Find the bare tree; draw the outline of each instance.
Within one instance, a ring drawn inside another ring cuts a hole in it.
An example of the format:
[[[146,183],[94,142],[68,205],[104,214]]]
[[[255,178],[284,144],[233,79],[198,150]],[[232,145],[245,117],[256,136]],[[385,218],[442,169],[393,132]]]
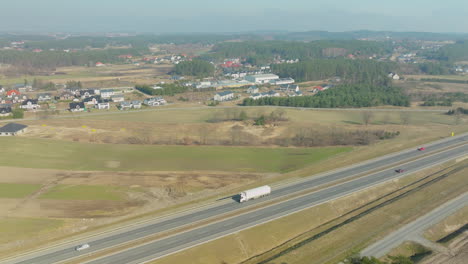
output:
[[[374,116],[373,112],[369,111],[363,111],[362,114],[363,123],[367,126],[369,124],[370,124]]]
[[[200,140],[200,144],[206,145],[207,144],[207,140],[211,134],[211,129],[207,125],[203,125],[199,127],[198,131]]]
[[[400,119],[402,124],[405,125],[409,125],[411,121],[411,113],[407,111],[404,111],[400,113]]]
[[[234,145],[240,145],[240,144],[242,140],[242,131],[244,128],[245,127],[238,125],[236,125],[232,127],[230,132],[231,136],[231,144]]]

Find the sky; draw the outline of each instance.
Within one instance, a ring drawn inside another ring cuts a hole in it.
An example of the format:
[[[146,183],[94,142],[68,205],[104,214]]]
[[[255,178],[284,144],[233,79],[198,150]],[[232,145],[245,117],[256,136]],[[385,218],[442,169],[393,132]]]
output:
[[[315,30],[338,31],[367,30],[403,31],[446,32],[468,33],[468,0],[394,0],[390,1],[374,0],[203,0],[50,0],[0,0],[0,32],[76,32],[91,33],[112,32],[167,33],[277,31],[308,31]]]

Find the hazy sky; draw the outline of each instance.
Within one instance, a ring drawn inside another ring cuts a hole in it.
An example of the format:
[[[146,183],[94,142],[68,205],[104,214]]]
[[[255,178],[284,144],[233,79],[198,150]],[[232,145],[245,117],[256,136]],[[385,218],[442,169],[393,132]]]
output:
[[[103,32],[107,31],[120,32],[128,31],[165,33],[178,32],[233,32],[263,30],[282,30],[295,31],[318,30],[343,31],[367,29],[372,30],[450,32],[468,32],[468,0],[393,0],[389,1],[377,0],[212,0],[40,0],[0,0],[0,31],[29,31],[46,32],[59,31],[82,32]]]

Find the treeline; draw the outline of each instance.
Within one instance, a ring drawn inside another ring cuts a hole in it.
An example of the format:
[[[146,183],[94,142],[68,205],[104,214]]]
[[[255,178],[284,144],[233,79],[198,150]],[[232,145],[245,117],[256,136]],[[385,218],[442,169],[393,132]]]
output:
[[[363,41],[355,40],[318,40],[320,41],[304,42],[274,41],[257,41],[235,42],[226,42],[215,45],[213,52],[210,56],[220,59],[236,57],[241,57],[257,64],[266,62],[266,58],[270,60],[278,56],[284,59],[304,59],[323,58],[345,56],[349,54],[362,55],[367,56],[377,54],[383,54],[391,51],[391,46],[384,42]]]
[[[439,62],[425,62],[427,63],[422,63],[418,64],[418,67],[421,72],[430,75],[442,75],[451,74],[452,72],[452,65],[447,63]]]
[[[453,83],[468,84],[468,80],[463,80],[449,79],[431,78],[422,78],[419,80],[426,82],[436,82],[449,83]]]
[[[316,60],[307,61],[291,64],[276,64],[271,66],[272,72],[277,74],[282,77],[291,77],[300,82],[307,81],[322,80],[337,76],[342,78],[345,83],[361,83],[375,85],[382,85],[386,86],[392,83],[387,73],[391,72],[395,65],[391,63],[387,63],[370,60],[329,59],[314,59]]]
[[[389,262],[385,261],[382,261],[374,257],[368,257],[366,256],[362,257],[358,256],[349,258],[347,259],[346,263],[353,264],[414,264],[413,260],[411,258],[403,256],[399,255],[401,256],[388,256]]]
[[[397,87],[392,87],[365,85],[340,85],[322,92],[321,92],[314,96],[288,97],[266,97],[255,100],[248,98],[244,99],[243,104],[245,106],[253,106],[270,105],[281,106],[300,107],[323,108],[357,107],[367,107],[383,105],[406,106],[410,106],[410,98],[404,94],[401,88]]]
[[[461,114],[468,115],[468,109],[462,108],[463,107],[458,107],[458,108],[453,110],[449,110],[447,113],[448,115],[452,115]]]
[[[430,52],[423,54],[425,55],[430,59],[434,59],[434,60],[454,62],[455,61],[461,61],[468,60],[468,43],[467,39],[462,41],[457,41],[456,43],[452,44],[446,45],[442,47],[436,51]]]
[[[425,102],[421,105],[424,106],[452,106],[453,102],[468,102],[468,94],[460,92],[455,92],[451,93],[431,94],[430,95],[414,94],[411,95],[412,100],[421,100]]]
[[[187,75],[200,77],[200,78],[212,76],[214,75],[215,70],[214,66],[210,63],[206,61],[200,60],[193,60],[191,61],[185,61],[181,62],[175,66],[174,71],[175,74],[182,75]]]
[[[93,65],[97,62],[112,63],[123,61],[117,56],[125,54],[139,55],[138,51],[134,49],[107,49],[105,50],[68,52],[58,51],[44,51],[37,53],[30,51],[4,50],[0,50],[0,64],[9,64],[15,67],[24,69],[25,70],[49,70],[65,66],[74,66]]]
[[[164,95],[172,96],[176,94],[186,92],[188,89],[188,87],[184,86],[175,83],[173,84],[161,84],[162,88],[158,89],[154,89],[154,88],[148,85],[136,85],[135,88],[139,91],[148,95],[157,96],[166,96]]]

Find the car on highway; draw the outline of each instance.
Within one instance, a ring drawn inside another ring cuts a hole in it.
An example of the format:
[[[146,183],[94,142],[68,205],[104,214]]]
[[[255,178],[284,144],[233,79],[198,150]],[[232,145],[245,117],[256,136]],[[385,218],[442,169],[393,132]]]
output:
[[[420,151],[424,151],[425,149],[425,147],[420,147],[416,150]]]
[[[89,248],[90,246],[90,245],[86,243],[86,244],[79,245],[75,247],[75,250],[78,251],[84,250]]]
[[[402,173],[406,170],[402,169],[396,169],[395,172],[400,173]]]

